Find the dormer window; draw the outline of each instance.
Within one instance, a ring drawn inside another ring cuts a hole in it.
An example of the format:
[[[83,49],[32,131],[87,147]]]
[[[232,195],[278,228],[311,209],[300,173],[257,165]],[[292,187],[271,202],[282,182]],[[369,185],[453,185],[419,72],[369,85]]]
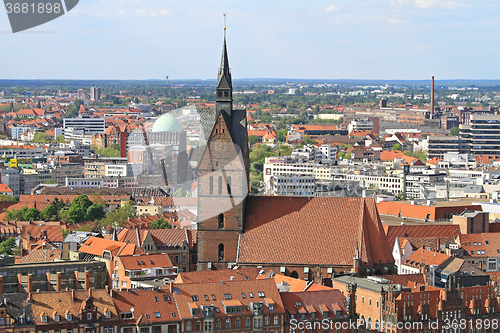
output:
[[[67,314],[66,316],[66,320],[69,321],[73,320],[72,319],[72,314]]]
[[[269,311],[274,311],[275,309],[275,304],[273,303],[269,304],[268,307]]]
[[[54,315],[54,320],[55,322],[59,322],[60,320],[60,315]]]
[[[43,323],[47,323],[48,321],[48,317],[43,315],[42,317],[41,315],[41,322]]]
[[[199,315],[198,308],[194,308],[190,310],[192,311],[191,312],[192,316],[197,316]]]
[[[300,320],[306,320],[306,314],[305,313],[301,313],[300,316]]]
[[[327,311],[323,311],[322,315],[324,319],[328,319],[329,317],[329,312]]]
[[[92,320],[92,313],[91,312],[87,312],[87,320]]]
[[[316,320],[316,314],[317,313],[314,312],[310,313],[311,320]]]
[[[111,311],[106,311],[105,314],[105,318],[110,319],[111,317]]]

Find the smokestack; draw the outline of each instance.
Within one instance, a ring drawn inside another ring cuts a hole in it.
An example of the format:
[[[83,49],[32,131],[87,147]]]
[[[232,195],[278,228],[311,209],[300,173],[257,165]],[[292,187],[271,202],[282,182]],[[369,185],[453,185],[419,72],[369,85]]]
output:
[[[431,93],[431,119],[433,118],[434,110],[434,76],[432,76]]]

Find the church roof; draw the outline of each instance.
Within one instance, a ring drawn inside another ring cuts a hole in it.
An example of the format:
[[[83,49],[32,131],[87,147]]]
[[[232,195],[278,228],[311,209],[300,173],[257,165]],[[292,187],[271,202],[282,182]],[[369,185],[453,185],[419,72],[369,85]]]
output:
[[[394,261],[376,209],[375,201],[371,198],[301,197],[247,197],[245,230],[240,239],[238,263],[247,263],[306,264],[337,265],[352,265],[356,242],[359,242],[361,264],[367,265],[392,263]]]

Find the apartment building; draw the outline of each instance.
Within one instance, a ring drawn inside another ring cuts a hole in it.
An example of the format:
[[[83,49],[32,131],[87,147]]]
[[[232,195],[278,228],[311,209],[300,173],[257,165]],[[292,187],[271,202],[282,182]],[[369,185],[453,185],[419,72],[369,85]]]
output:
[[[98,133],[104,133],[106,129],[105,122],[105,118],[63,118],[63,127],[66,133],[67,128],[72,128],[76,130],[83,130],[84,135],[92,135]]]
[[[460,138],[468,144],[471,154],[476,155],[500,155],[500,115],[489,115],[471,114],[469,124],[463,124],[460,128]]]

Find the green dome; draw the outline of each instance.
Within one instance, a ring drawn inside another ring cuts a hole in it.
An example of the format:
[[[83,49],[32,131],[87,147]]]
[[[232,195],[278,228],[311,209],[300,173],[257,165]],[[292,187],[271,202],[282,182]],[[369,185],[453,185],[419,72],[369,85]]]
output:
[[[152,130],[154,132],[180,132],[183,130],[182,126],[179,121],[175,117],[170,114],[164,114],[157,119],[153,125]]]

